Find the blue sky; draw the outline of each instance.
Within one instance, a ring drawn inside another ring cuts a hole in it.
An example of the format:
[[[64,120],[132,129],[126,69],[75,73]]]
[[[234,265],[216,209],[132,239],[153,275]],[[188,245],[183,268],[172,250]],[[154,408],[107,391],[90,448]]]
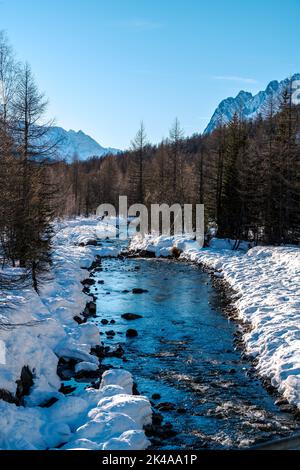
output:
[[[66,129],[82,130],[98,140],[102,145],[126,148],[143,118],[150,139],[155,143],[168,134],[168,129],[177,115],[187,135],[203,130],[217,105],[224,97],[236,95],[242,88],[254,92],[264,88],[271,79],[282,79],[300,70],[299,59],[299,38],[300,0],[252,0],[248,2],[239,0],[13,0],[0,0],[0,29],[6,30],[19,59],[30,61],[39,85],[49,98],[49,114]]]

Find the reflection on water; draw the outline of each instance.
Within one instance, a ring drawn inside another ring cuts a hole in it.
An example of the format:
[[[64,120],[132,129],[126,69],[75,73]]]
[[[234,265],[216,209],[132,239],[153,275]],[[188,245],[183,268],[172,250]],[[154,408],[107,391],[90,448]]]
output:
[[[98,272],[96,279],[105,283],[96,285],[95,292],[98,296],[97,317],[94,321],[98,324],[106,344],[122,343],[125,350],[125,360],[108,358],[105,363],[118,367],[124,367],[132,373],[137,384],[139,392],[150,397],[155,393],[162,397],[153,403],[169,402],[171,410],[162,412],[165,419],[173,424],[177,435],[164,441],[163,448],[210,448],[246,446],[263,439],[284,435],[298,426],[291,415],[282,413],[257,378],[253,376],[250,363],[243,359],[234,345],[235,324],[227,320],[221,312],[217,295],[210,283],[209,277],[195,266],[166,260],[144,259],[103,259],[102,271]],[[125,320],[120,316],[127,312],[141,314],[143,318],[131,321]],[[129,327],[138,330],[138,337],[126,339],[126,331]],[[141,288],[150,291],[142,294],[132,294],[132,288]],[[116,335],[108,340],[105,332],[113,329]],[[114,324],[101,325],[101,319],[114,320]]]

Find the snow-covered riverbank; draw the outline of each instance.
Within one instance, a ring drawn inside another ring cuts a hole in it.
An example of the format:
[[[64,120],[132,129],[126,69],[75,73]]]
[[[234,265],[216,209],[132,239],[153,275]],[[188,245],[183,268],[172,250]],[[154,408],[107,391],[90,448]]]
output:
[[[56,224],[57,233],[54,239],[53,268],[50,279],[44,284],[38,296],[31,287],[0,293],[0,396],[10,401],[14,400],[23,367],[27,366],[33,375],[33,382],[28,395],[24,397],[24,407],[0,399],[0,449],[46,449],[63,445],[68,449],[78,448],[93,449],[145,449],[149,444],[142,427],[151,422],[151,409],[149,401],[144,397],[131,395],[133,382],[130,373],[122,370],[106,371],[103,376],[100,389],[87,389],[74,396],[66,396],[60,392],[61,382],[57,374],[57,367],[59,358],[75,359],[85,364],[84,369],[94,369],[98,367],[98,358],[90,353],[91,348],[100,344],[99,328],[89,323],[78,325],[74,320],[74,316],[80,315],[89,299],[82,291],[81,281],[90,276],[87,270],[97,255],[104,256],[118,256],[116,248],[103,248],[92,245],[102,232],[108,233],[110,228],[94,219],[77,219]],[[6,270],[6,274],[13,276],[17,273],[17,269]],[[50,403],[58,400],[49,407],[41,407]]]
[[[300,247],[256,247],[246,251],[232,251],[232,245],[229,241],[213,239],[210,248],[201,249],[195,241],[182,238],[148,236],[144,238],[137,236],[130,243],[130,250],[134,252],[147,251],[158,257],[170,256],[174,246],[181,252],[180,258],[204,265],[213,271],[214,275],[227,281],[236,293],[233,300],[240,318],[251,325],[251,331],[244,334],[244,339],[247,353],[251,355],[257,359],[257,370],[260,375],[271,380],[271,384],[292,404],[300,408]],[[176,249],[176,256],[180,253]]]

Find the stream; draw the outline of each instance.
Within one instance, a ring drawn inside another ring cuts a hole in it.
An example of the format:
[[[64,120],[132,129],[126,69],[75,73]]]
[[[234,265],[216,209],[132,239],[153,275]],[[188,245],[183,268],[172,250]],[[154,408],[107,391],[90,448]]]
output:
[[[299,426],[299,422],[291,413],[283,412],[276,403],[276,397],[270,395],[255,375],[252,364],[235,345],[235,338],[238,326],[235,322],[228,320],[222,312],[218,294],[211,284],[210,276],[195,265],[171,260],[127,258],[102,258],[101,269],[94,273],[96,284],[91,290],[97,297],[97,317],[89,320],[97,324],[106,346],[121,344],[125,352],[122,358],[105,358],[103,364],[115,367],[123,367],[132,373],[139,393],[148,397],[156,411],[161,414],[172,431],[169,435],[160,439],[152,438],[153,448],[168,449],[215,449],[245,447],[263,441],[291,434]],[[130,320],[122,318],[125,313],[139,314],[141,318]],[[127,329],[134,329],[139,334],[135,337],[126,337]],[[132,293],[134,288],[143,289],[143,293]]]

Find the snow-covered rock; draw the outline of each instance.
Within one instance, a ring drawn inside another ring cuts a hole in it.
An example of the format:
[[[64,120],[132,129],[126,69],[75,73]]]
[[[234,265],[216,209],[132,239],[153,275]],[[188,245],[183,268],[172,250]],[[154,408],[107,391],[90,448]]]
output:
[[[106,412],[117,413],[121,413],[126,415],[133,419],[139,426],[141,428],[146,425],[151,423],[152,412],[149,400],[144,397],[140,396],[134,396],[127,394],[120,394],[109,397],[106,397],[100,400],[96,408]]]
[[[131,393],[133,385],[133,380],[131,374],[125,370],[111,369],[112,370],[105,371],[102,376],[102,380],[101,382],[100,389],[104,389],[106,387],[110,385],[117,385],[123,388],[126,392],[127,393]]]
[[[90,415],[92,419],[77,429],[76,433],[76,437],[81,438],[86,438],[95,442],[99,444],[103,441],[105,441],[111,437],[118,436],[128,429],[134,430],[139,428],[137,424],[129,415],[125,414],[114,412],[109,413],[101,410],[101,408],[97,408],[97,413]]]

